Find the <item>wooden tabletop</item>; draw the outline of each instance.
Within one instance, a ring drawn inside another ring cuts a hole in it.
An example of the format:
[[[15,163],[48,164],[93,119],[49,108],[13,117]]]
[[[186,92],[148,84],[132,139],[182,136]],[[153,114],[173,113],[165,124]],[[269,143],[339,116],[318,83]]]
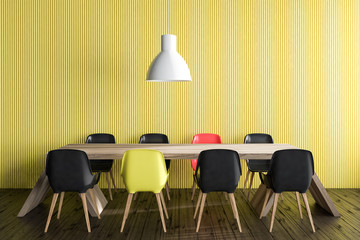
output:
[[[60,149],[74,149],[81,150],[87,153],[88,157],[91,159],[121,159],[123,155],[127,150],[138,149],[154,149],[162,152],[165,158],[172,159],[186,159],[197,158],[201,151],[211,149],[228,149],[237,151],[241,159],[270,159],[273,153],[278,150],[289,149],[298,149],[298,148],[289,144],[68,144]]]

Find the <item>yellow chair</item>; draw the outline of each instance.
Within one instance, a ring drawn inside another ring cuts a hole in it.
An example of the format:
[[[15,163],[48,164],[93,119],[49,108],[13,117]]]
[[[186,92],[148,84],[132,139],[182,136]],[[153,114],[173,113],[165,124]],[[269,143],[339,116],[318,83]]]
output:
[[[151,192],[155,193],[158,205],[164,232],[166,232],[166,227],[163,212],[163,208],[167,219],[168,219],[168,215],[162,191],[168,179],[168,173],[166,169],[165,160],[163,155],[160,151],[147,149],[137,149],[135,150],[129,150],[125,152],[122,161],[121,173],[125,186],[129,193],[120,232],[123,232],[124,226],[129,213],[131,203],[133,196],[136,192]]]

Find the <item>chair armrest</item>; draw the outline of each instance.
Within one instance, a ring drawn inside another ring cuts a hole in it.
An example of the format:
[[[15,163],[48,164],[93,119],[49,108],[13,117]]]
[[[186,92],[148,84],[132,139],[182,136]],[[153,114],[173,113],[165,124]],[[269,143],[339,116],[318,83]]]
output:
[[[199,161],[198,159],[196,169],[193,177],[194,177],[195,180],[198,185],[199,181],[198,177],[199,167]]]
[[[100,179],[101,171],[97,172],[94,176],[95,182],[96,185],[98,183]]]
[[[260,174],[259,172],[260,179],[263,185],[264,184],[267,188],[271,188],[273,189],[272,179],[271,178],[271,174],[267,173],[268,174],[264,174],[262,171]]]
[[[265,184],[264,179],[265,178],[267,177],[267,174],[262,173],[264,172],[259,172],[259,176],[262,184]]]

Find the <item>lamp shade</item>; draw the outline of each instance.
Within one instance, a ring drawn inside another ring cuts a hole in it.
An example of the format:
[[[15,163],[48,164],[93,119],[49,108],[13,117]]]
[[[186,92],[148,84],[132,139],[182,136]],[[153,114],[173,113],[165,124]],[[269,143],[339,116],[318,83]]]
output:
[[[190,71],[185,61],[182,57],[176,50],[176,35],[167,34],[161,36],[161,51],[153,61],[148,70],[147,77],[147,81],[154,82],[169,82],[188,81],[192,81]]]

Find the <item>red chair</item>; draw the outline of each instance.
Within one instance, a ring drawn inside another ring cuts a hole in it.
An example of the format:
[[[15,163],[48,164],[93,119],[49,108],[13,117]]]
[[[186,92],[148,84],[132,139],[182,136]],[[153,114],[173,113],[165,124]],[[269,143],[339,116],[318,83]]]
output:
[[[198,134],[194,135],[192,142],[192,144],[217,144],[222,143],[221,138],[219,135],[210,133],[200,133],[202,134]],[[197,159],[191,159],[191,165],[193,169],[193,174],[195,174],[197,163]],[[194,177],[192,189],[192,195],[191,200],[193,200],[195,194],[196,186],[195,175]]]

